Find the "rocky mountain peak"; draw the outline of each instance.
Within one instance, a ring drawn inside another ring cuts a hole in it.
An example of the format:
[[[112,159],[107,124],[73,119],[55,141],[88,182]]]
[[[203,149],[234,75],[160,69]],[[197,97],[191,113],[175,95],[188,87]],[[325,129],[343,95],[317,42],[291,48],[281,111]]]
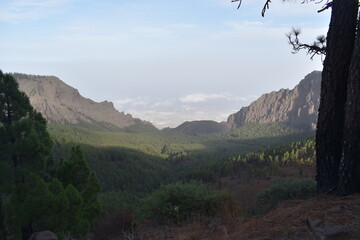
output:
[[[125,114],[116,110],[112,102],[104,101],[99,103],[87,98],[81,96],[78,90],[68,85],[55,76],[43,76],[14,73],[13,76],[18,81],[20,90],[26,93],[29,97],[31,103],[35,109],[43,114],[43,115],[49,122],[62,124],[66,123],[75,124],[84,123],[88,124],[97,123],[102,123],[114,126],[120,128],[128,127],[134,125],[138,121],[129,114]]]
[[[296,86],[292,90],[286,89],[281,89],[278,91],[274,91],[270,93],[264,94],[259,98],[248,106],[240,109],[240,111],[234,114],[230,115],[227,121],[232,128],[240,127],[246,123],[254,122],[261,123],[282,122],[294,127],[305,129],[315,129],[317,118],[317,111],[319,107],[320,97],[321,71],[314,71],[309,74]]]

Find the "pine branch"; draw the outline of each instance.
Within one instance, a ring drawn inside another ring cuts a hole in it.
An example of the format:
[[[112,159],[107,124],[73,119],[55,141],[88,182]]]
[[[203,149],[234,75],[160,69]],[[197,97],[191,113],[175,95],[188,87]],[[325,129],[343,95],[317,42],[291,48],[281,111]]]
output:
[[[320,13],[332,7],[333,3],[332,1],[330,2],[328,1],[323,7],[322,9],[318,10],[318,13]]]
[[[271,2],[271,0],[267,0],[265,3],[261,13],[262,17],[264,17],[266,10],[269,9],[269,5]]]
[[[315,55],[326,55],[326,37],[322,35],[318,36],[315,41],[311,44],[305,44],[300,42],[299,38],[298,38],[301,33],[301,31],[302,30],[293,28],[291,32],[287,34],[289,44],[292,45],[293,50],[292,51],[293,54],[297,53],[301,50],[307,50],[307,54],[311,55],[310,60],[311,58],[312,60]]]
[[[243,0],[233,0],[230,2],[239,2],[239,4],[237,8],[238,10],[240,8],[242,1]]]

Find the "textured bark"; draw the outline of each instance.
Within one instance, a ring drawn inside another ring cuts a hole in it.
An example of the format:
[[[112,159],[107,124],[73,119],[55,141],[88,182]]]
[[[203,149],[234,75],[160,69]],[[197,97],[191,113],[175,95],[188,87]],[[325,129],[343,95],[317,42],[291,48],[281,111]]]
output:
[[[2,197],[0,192],[0,237],[4,237],[1,235],[6,233],[3,231],[5,231],[3,219],[4,218],[3,214],[2,203]]]
[[[339,172],[339,180],[338,195],[348,195],[356,192],[360,192],[360,39],[358,35],[356,41],[351,64],[348,82],[347,100],[345,110],[344,142],[343,147],[343,154],[341,160]]]
[[[338,177],[339,165],[342,153],[343,130],[345,114],[345,106],[347,90],[347,82],[352,54],[354,45],[357,17],[358,5],[357,1],[351,0],[333,0],[331,20],[327,36],[327,42],[326,57],[324,61],[324,67],[322,75],[322,79],[319,111],[316,136],[317,166],[317,188],[319,192],[330,192],[336,190],[338,183]]]

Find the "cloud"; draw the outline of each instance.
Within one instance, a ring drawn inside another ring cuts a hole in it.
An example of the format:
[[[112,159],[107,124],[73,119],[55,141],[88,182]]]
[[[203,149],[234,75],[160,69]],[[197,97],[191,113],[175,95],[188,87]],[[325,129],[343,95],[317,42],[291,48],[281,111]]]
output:
[[[179,98],[179,101],[183,103],[189,103],[187,104],[198,103],[203,103],[207,102],[211,100],[223,100],[227,101],[246,102],[251,101],[257,98],[257,96],[255,95],[242,96],[238,96],[232,93],[224,92],[226,93],[218,93],[206,94],[202,93],[190,94]]]
[[[222,99],[226,98],[226,96],[222,94],[206,94],[200,93],[198,94],[192,94],[182,97],[179,98],[179,100],[183,103],[196,103],[205,102],[209,100],[218,99]]]
[[[193,107],[189,108],[185,108],[180,106],[181,107],[175,107],[171,110],[154,110],[156,109],[148,110],[144,110],[130,109],[127,111],[133,115],[134,117],[149,121],[153,124],[160,129],[168,127],[172,127],[173,128],[178,126],[186,121],[205,120],[213,120],[219,122],[226,121],[227,117],[238,110],[234,111],[233,109],[221,108],[195,108]]]
[[[115,106],[119,109],[122,109],[126,107],[126,106],[135,107],[145,107],[149,105],[151,101],[149,98],[139,97],[135,97],[137,98],[128,98],[118,99],[114,101]]]
[[[135,117],[152,122],[157,128],[175,127],[186,121],[203,120],[226,121],[227,117],[231,114],[238,111],[241,107],[246,105],[257,96],[250,96],[239,97],[232,93],[225,92],[223,93],[217,93],[207,94],[201,93],[191,94],[181,97],[159,98],[146,96],[130,97],[118,99],[113,101],[115,106],[119,111],[123,111],[131,114]],[[208,102],[211,100],[215,100],[216,101]]]
[[[75,1],[65,0],[35,0],[29,1],[25,0],[21,0],[9,1],[8,0],[0,2],[0,21],[15,24],[19,23],[23,21],[35,21],[44,18],[61,11],[60,7]]]
[[[246,27],[265,27],[270,25],[270,22],[251,21],[244,21],[240,22],[234,21],[230,21],[225,23],[226,26],[231,28],[234,29],[244,29]]]
[[[167,107],[172,106],[175,102],[175,100],[174,99],[170,99],[168,100],[161,100],[157,101],[154,103],[153,103],[152,107]]]
[[[189,23],[177,23],[179,24],[174,24],[170,25],[171,28],[180,29],[194,29],[199,27],[198,25]]]
[[[147,97],[139,96],[138,97],[130,98],[126,98],[118,99],[113,101],[116,106],[120,109],[127,108],[135,108],[133,107],[140,108],[147,107],[147,109],[159,109],[168,108],[176,104],[177,99],[171,99],[173,98],[167,99],[156,99],[151,97]]]
[[[133,39],[133,36],[126,34],[102,34],[92,33],[88,32],[90,33],[76,33],[64,34],[56,36],[56,39],[63,41],[72,41],[91,42],[116,42],[129,40]]]
[[[258,97],[253,95],[239,96],[233,93],[225,92],[223,93],[210,93],[212,94],[199,93],[189,94],[182,97],[159,98],[144,96],[140,96],[133,98],[124,98],[113,101],[116,108],[120,111],[124,111],[133,115],[134,117],[149,121],[160,129],[167,127],[176,127],[186,121],[204,120],[225,121],[229,115],[238,111],[241,107],[249,104],[254,99]]]
[[[35,0],[31,1],[25,0],[20,0],[18,1],[14,1],[13,4],[14,6],[18,6],[25,7],[23,6],[30,7],[47,7],[57,5],[63,1],[55,0]]]
[[[156,38],[168,36],[170,34],[170,30],[166,28],[158,27],[141,26],[134,29],[134,32],[140,35],[142,35],[146,37],[158,37]]]

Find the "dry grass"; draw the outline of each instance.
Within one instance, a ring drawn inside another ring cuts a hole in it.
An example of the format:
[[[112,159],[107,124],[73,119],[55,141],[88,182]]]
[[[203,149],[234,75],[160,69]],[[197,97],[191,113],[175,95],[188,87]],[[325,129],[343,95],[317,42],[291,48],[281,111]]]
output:
[[[341,225],[351,233],[348,239],[360,239],[360,195],[358,194],[343,198],[338,198],[327,196],[319,196],[308,200],[288,201],[282,203],[275,209],[263,216],[240,218],[229,220],[219,220],[195,222],[181,226],[165,227],[152,227],[149,225],[140,226],[136,239],[163,240],[167,239],[182,240],[213,240],[226,239],[243,240],[259,238],[268,239],[290,239],[287,237],[295,233],[309,233],[310,231],[307,225],[306,220],[310,217],[320,219],[334,224]]]

